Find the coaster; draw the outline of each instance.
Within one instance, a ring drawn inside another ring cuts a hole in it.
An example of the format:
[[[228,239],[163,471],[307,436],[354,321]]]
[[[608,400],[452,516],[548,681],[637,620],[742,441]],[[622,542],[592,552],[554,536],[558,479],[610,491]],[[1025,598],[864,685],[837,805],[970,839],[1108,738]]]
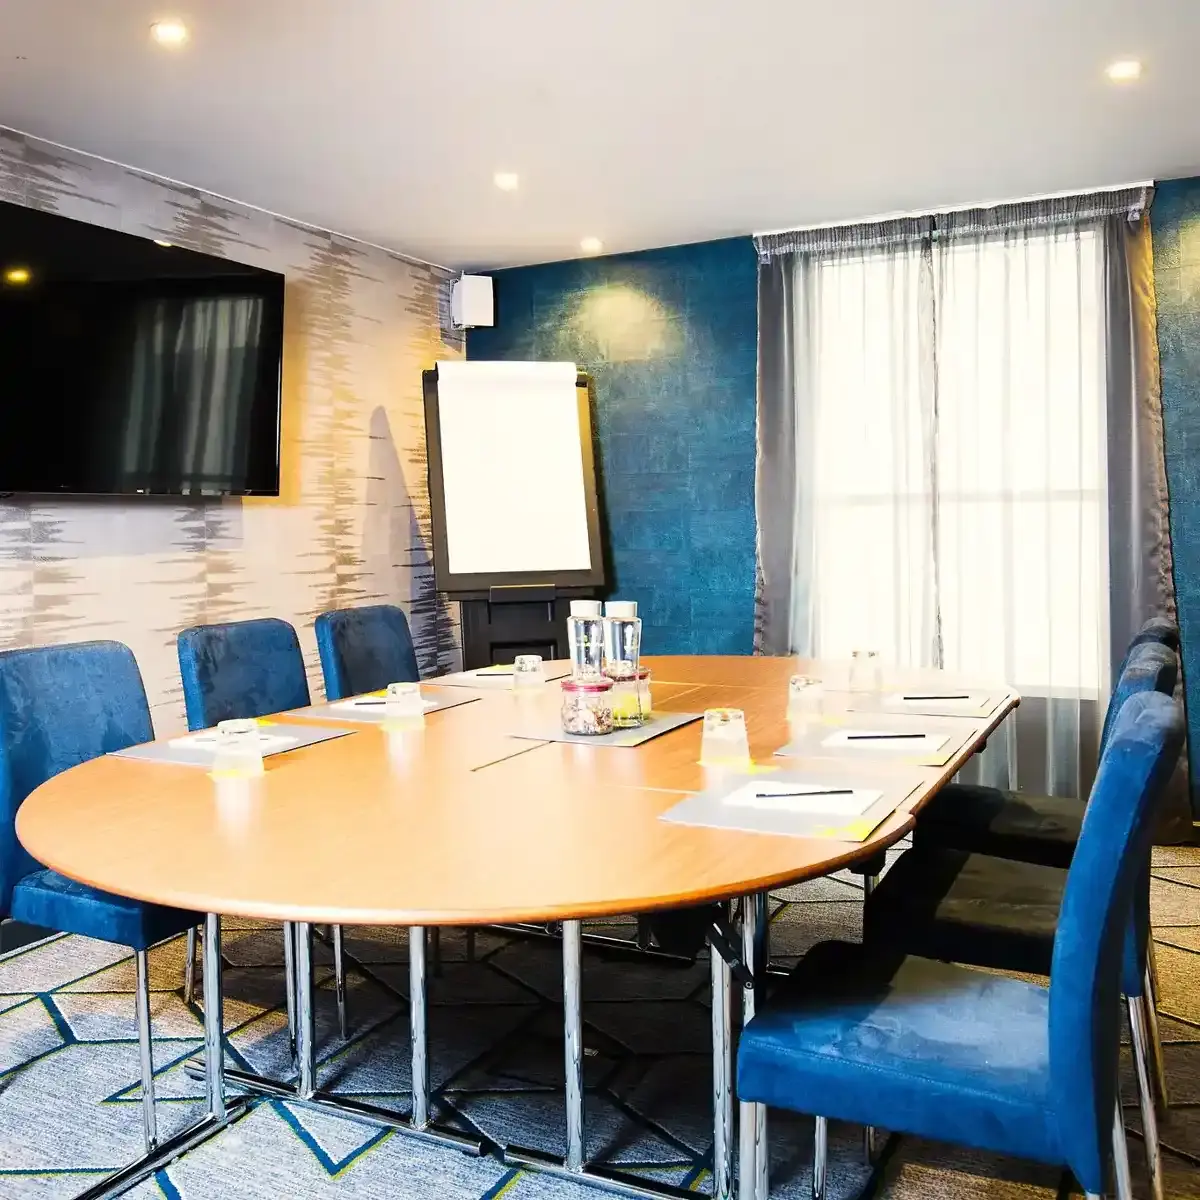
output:
[[[165,741],[148,743],[113,752],[114,756],[169,764],[211,768],[215,759],[217,735],[215,730],[206,730]],[[271,724],[271,732],[260,735],[264,758],[347,736],[356,731],[292,722]]]
[[[562,742],[596,746],[623,747],[635,747],[673,730],[702,719],[703,713],[679,713],[654,711],[641,727],[615,730],[611,733],[592,736],[566,733],[559,725],[511,732],[509,736],[543,742]]]
[[[661,820],[686,825],[801,838],[825,838],[849,842],[864,841],[922,785],[921,777],[908,774],[869,779],[836,769],[832,771],[779,772],[767,780],[732,774],[704,791],[685,798],[660,816]],[[806,795],[778,796],[792,790]]]
[[[309,715],[322,719],[341,720],[360,722],[380,722],[396,718],[388,714],[384,691],[363,695],[312,707],[304,711]],[[446,694],[442,696],[433,696],[422,688],[422,698],[426,714],[473,703],[479,700],[478,696]]]

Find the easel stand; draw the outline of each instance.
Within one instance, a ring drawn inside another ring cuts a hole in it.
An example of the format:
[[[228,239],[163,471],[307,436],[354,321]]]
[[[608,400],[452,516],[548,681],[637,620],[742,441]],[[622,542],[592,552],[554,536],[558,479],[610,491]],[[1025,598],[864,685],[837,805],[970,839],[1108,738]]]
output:
[[[548,660],[568,658],[567,628],[570,600],[594,597],[595,589],[584,587],[558,588],[552,585],[491,586],[485,593],[450,595],[461,602],[463,669],[472,670],[498,663],[511,663],[517,654],[537,654]]]

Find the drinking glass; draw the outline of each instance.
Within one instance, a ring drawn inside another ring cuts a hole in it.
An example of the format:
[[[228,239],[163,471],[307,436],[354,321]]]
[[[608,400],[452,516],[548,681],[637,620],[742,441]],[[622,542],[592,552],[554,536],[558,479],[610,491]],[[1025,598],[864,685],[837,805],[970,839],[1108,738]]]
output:
[[[879,652],[872,650],[856,650],[852,652],[849,679],[849,691],[853,693],[878,693],[882,687],[882,673]]]
[[[417,717],[425,720],[425,702],[421,697],[421,685],[417,683],[389,683],[387,687],[387,697],[384,702],[384,716],[410,720]]]
[[[256,719],[230,719],[219,722],[216,732],[216,746],[212,772],[213,776],[253,776],[264,774],[260,727]]]
[[[823,709],[824,695],[823,683],[819,678],[805,675],[793,675],[789,682],[787,717],[795,735],[820,722]]]
[[[544,681],[543,657],[539,655],[527,654],[515,656],[513,672],[513,690],[522,690],[540,686]]]
[[[749,767],[751,761],[744,713],[741,709],[726,708],[706,709],[703,718],[701,764],[707,766]]]

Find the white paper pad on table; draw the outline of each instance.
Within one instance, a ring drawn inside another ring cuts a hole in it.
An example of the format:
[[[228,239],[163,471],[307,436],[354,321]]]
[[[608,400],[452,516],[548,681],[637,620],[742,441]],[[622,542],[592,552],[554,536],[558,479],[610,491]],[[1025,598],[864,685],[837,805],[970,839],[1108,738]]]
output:
[[[832,788],[828,785],[807,783],[783,784],[765,780],[760,777],[726,794],[721,801],[726,805],[816,815],[830,821],[849,821],[860,817],[883,797],[883,791],[875,789]]]
[[[372,710],[387,711],[387,702],[382,698],[363,696],[333,702],[330,707],[339,711]],[[424,708],[428,710],[437,706],[437,702],[422,696],[421,701]]]
[[[216,731],[203,731],[168,740],[168,745],[174,749],[189,750],[202,750],[210,752],[216,752],[219,739]],[[258,746],[264,756],[280,752],[297,746],[301,740],[299,736],[276,733],[259,732]]]
[[[851,711],[868,712],[907,713],[912,715],[983,717],[990,716],[1009,694],[1005,688],[956,687],[951,685],[928,687],[913,687],[905,690],[874,694],[852,694],[848,707]]]
[[[835,731],[821,740],[821,746],[827,748],[859,751],[907,754],[927,754],[942,749],[950,739],[949,733],[920,732],[915,736],[909,731],[857,728],[848,728]]]
[[[688,796],[659,816],[661,820],[686,825],[780,836],[830,839],[851,842],[863,842],[924,784],[918,771],[898,769],[883,776],[864,776],[863,769],[832,762],[818,771],[769,773],[756,775],[734,774],[715,781],[702,792]],[[759,795],[789,791],[806,792],[807,796],[767,799]],[[818,791],[849,791],[849,795],[813,795]]]
[[[429,679],[425,682],[438,686],[465,687],[492,690],[513,690],[513,668],[509,666],[494,668],[481,668],[477,670],[459,672]],[[548,683],[568,677],[571,673],[571,665],[558,663],[544,665],[544,681]]]
[[[307,713],[321,719],[355,721],[365,723],[385,723],[391,720],[406,719],[389,710],[384,693],[370,693],[365,695],[347,698],[322,705],[313,706]],[[458,707],[478,701],[479,697],[459,691],[428,692],[423,685],[421,697],[424,713],[429,714],[446,709]],[[419,718],[421,714],[413,713],[413,717]]]

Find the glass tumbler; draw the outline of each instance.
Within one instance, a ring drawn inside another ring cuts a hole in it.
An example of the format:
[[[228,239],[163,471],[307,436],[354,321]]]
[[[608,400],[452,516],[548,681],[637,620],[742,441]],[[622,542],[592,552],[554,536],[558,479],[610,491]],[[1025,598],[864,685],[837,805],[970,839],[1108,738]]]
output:
[[[387,718],[410,720],[417,718],[424,719],[425,706],[420,689],[420,684],[415,682],[396,682],[388,685],[385,701],[385,714]]]
[[[540,686],[544,681],[543,658],[539,655],[528,654],[516,656],[513,669],[513,690],[521,690]]]
[[[216,732],[216,746],[212,774],[216,776],[234,777],[263,775],[264,769],[259,721],[252,719],[231,719],[219,722]]]
[[[824,690],[822,681],[816,677],[804,675],[793,675],[789,682],[787,716],[794,737],[820,723],[823,710]]]
[[[707,709],[704,714],[701,750],[701,765],[714,766],[741,768],[749,767],[751,761],[744,713],[741,709],[725,708]]]
[[[859,694],[876,693],[882,689],[882,673],[879,652],[872,650],[854,650],[851,657],[848,691]]]

